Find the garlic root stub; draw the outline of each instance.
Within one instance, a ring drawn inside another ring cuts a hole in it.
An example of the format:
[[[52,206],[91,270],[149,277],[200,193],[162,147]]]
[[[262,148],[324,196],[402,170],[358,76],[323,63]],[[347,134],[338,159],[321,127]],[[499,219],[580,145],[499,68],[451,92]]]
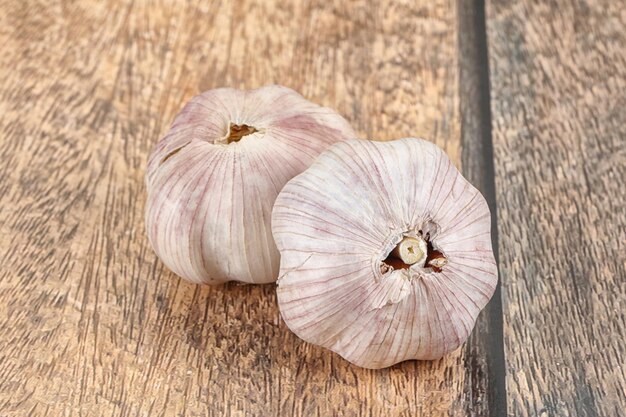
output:
[[[321,152],[335,142],[356,137],[345,119],[332,110],[310,102],[291,89],[275,85],[247,91],[224,88],[208,91],[192,99],[176,118],[170,130],[156,145],[148,161],[146,180],[148,195],[145,218],[149,241],[164,264],[181,277],[197,283],[217,284],[232,280],[250,283],[266,283],[275,281],[278,275],[279,255],[271,234],[270,222],[272,206],[278,193],[288,180],[305,170]]]
[[[275,202],[272,221],[273,234],[281,255],[281,261],[277,292],[281,314],[288,327],[305,341],[331,349],[352,363],[367,368],[383,368],[408,359],[436,359],[460,346],[468,337],[479,313],[493,295],[497,282],[497,270],[490,237],[490,213],[484,197],[457,170],[443,151],[433,144],[420,139],[409,138],[388,142],[348,141],[334,145],[320,155],[310,168],[287,183]]]

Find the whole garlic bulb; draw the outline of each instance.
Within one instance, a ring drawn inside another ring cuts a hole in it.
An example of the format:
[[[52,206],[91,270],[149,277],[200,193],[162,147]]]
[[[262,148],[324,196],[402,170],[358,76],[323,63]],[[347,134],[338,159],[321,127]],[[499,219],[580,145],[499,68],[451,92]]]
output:
[[[149,240],[160,259],[176,274],[193,282],[213,284],[234,280],[250,283],[267,283],[277,280],[279,265],[279,254],[272,238],[270,224],[272,207],[277,195],[287,181],[307,168],[321,152],[335,142],[355,137],[354,132],[345,119],[332,110],[310,102],[289,88],[274,85],[247,91],[224,88],[208,91],[192,99],[177,116],[170,130],[157,144],[149,158],[146,176],[148,196],[145,217]]]
[[[460,346],[470,334],[478,314],[492,296],[497,283],[497,270],[490,237],[490,211],[480,192],[464,179],[442,150],[435,145],[420,139],[409,138],[388,142],[348,141],[334,145],[321,155],[310,168],[287,183],[275,202],[272,221],[273,234],[281,255],[281,267],[277,291],[281,314],[288,327],[305,341],[331,349],[356,365],[368,368],[383,368],[408,359],[436,359]]]

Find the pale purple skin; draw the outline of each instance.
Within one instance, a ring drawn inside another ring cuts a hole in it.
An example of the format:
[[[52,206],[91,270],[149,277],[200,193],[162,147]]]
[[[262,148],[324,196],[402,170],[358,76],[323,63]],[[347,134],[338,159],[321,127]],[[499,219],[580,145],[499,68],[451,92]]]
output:
[[[146,175],[148,195],[145,218],[149,240],[157,254],[167,267],[180,276],[195,283],[219,284],[231,280],[253,283],[268,283],[277,280],[279,265],[279,255],[271,234],[270,223],[272,206],[278,193],[287,181],[306,169],[321,152],[336,142],[356,136],[345,119],[332,110],[310,102],[291,89],[275,85],[247,91],[224,88],[211,90],[193,98],[176,118],[170,130],[156,145],[149,159]],[[239,141],[227,143],[231,124],[252,126],[258,131],[242,137]]]
[[[276,200],[272,217],[273,234],[281,255],[281,268],[277,291],[281,314],[288,327],[305,341],[331,349],[356,365],[368,368],[383,368],[408,359],[437,359],[459,347],[469,336],[479,313],[493,295],[497,282],[497,269],[492,249],[490,211],[484,198],[458,171],[443,151],[433,144],[420,139],[408,138],[389,142],[357,141],[352,140],[336,144],[320,155],[313,165],[286,185]],[[447,261],[439,273],[421,263],[391,271],[382,264],[394,247],[406,236],[420,236],[429,233],[433,248],[443,252]]]

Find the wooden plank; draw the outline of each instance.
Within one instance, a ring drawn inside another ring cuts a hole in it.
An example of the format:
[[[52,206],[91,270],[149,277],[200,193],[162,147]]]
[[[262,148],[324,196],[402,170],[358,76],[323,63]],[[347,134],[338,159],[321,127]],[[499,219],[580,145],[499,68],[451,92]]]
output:
[[[493,0],[488,7],[488,38],[491,74],[492,109],[503,297],[505,344],[507,367],[508,413],[517,416],[619,416],[626,410],[626,381],[624,363],[626,348],[626,246],[624,180],[626,176],[626,95],[626,37],[623,4],[606,0],[594,2],[542,2]]]
[[[450,0],[415,2],[268,1],[198,2],[109,0],[74,3],[4,0],[0,17],[0,273],[0,409],[2,415],[155,416],[185,415],[236,416],[285,415],[293,416],[486,415],[488,408],[483,400],[490,388],[484,348],[464,348],[437,362],[408,362],[383,371],[360,370],[330,352],[300,342],[279,319],[273,286],[196,287],[181,281],[163,267],[150,250],[143,230],[144,170],[148,152],[186,100],[202,90],[225,85],[249,88],[275,82],[295,88],[311,99],[339,109],[365,137],[385,139],[414,135],[429,138],[444,147],[459,166],[461,162],[461,125],[457,4]]]
[[[498,238],[491,122],[488,65],[485,20],[485,5],[483,0],[459,0],[459,46],[463,59],[460,60],[460,85],[462,132],[462,162],[464,174],[483,194],[488,202],[492,217],[492,242],[496,259],[498,260]],[[506,412],[505,364],[503,342],[501,287],[500,281],[492,299],[480,316],[468,343],[469,351],[466,357],[469,362],[465,365],[472,371],[466,381],[469,385],[465,392],[470,393],[470,415],[481,416],[504,416]]]

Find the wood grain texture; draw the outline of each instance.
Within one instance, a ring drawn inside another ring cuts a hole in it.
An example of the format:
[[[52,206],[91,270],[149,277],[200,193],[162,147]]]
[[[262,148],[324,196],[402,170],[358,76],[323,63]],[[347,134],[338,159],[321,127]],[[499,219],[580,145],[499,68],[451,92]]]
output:
[[[626,407],[626,228],[624,181],[626,174],[626,31],[626,16],[622,3],[609,1],[551,2],[491,1],[488,10],[488,23],[494,150],[495,157],[505,344],[507,367],[508,413],[517,416],[622,416]]]
[[[270,415],[293,416],[485,415],[489,411],[484,398],[489,390],[486,351],[469,346],[435,362],[409,362],[381,371],[360,370],[330,352],[301,342],[280,322],[273,286],[198,287],[181,281],[163,267],[148,246],[143,223],[145,193],[143,178],[148,152],[186,100],[201,91],[217,86],[252,87],[277,82],[298,90],[312,100],[338,109],[364,137],[387,139],[411,135],[427,137],[445,148],[458,166],[461,161],[461,125],[457,4],[450,0],[416,2],[266,1],[198,2],[119,0],[77,2],[4,0],[0,2],[0,260],[0,416],[261,416]]]

